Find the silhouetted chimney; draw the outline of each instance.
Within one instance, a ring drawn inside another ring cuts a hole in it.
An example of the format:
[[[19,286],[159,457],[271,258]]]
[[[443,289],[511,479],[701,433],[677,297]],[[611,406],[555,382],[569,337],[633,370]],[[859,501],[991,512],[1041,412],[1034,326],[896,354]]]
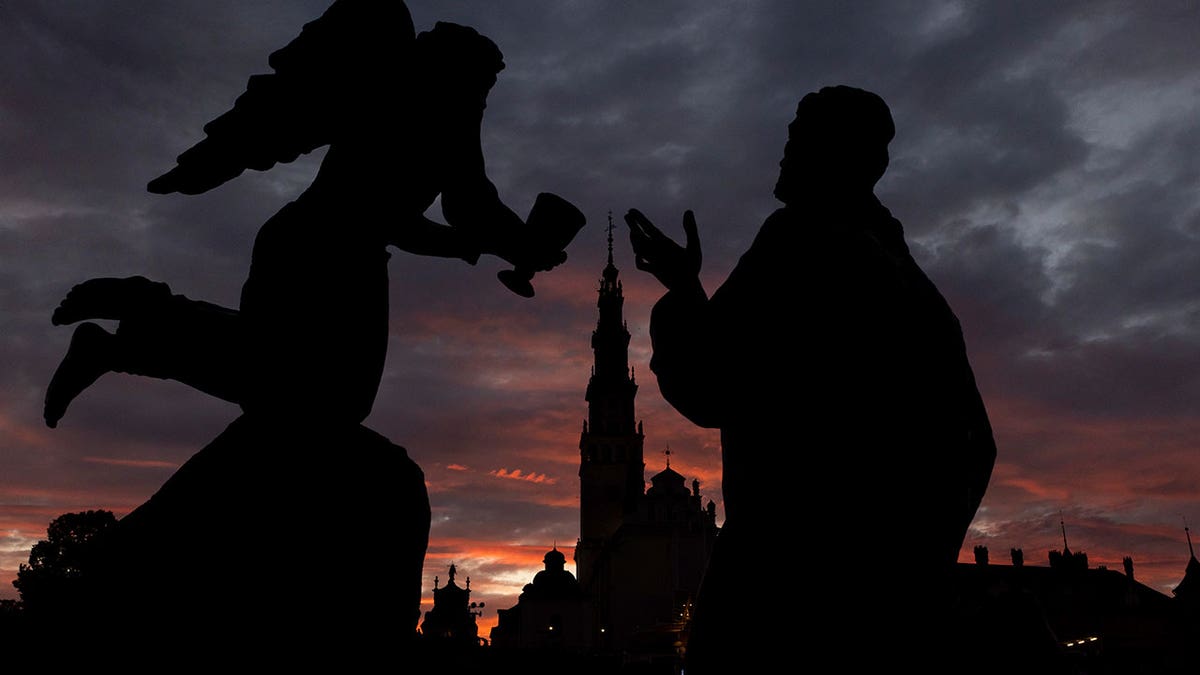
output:
[[[1086,553],[1082,552],[1074,553],[1068,550],[1062,552],[1050,550],[1048,555],[1049,561],[1049,565],[1052,569],[1070,571],[1088,570],[1088,562]]]
[[[986,546],[976,545],[974,548],[975,563],[980,566],[984,566],[988,565],[988,550]]]
[[[1134,574],[1133,559],[1129,556],[1123,557],[1123,564],[1126,576],[1131,580],[1135,579],[1134,578]]]
[[[1022,549],[1018,548],[1012,548],[1010,552],[1011,556],[1012,564],[1015,567],[1023,567],[1023,553]]]

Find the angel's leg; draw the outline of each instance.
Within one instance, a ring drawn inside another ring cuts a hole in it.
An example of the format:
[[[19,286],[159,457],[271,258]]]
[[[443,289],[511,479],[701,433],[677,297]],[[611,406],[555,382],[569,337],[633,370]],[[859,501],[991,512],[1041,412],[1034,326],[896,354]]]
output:
[[[104,374],[112,371],[114,344],[116,337],[94,323],[83,323],[74,332],[67,352],[54,374],[48,387],[44,404],[44,418],[48,427],[55,428],[72,400]]]
[[[179,381],[223,400],[240,404],[244,390],[245,341],[239,312],[172,293],[166,285],[138,277],[124,279],[104,278],[87,281],[75,287],[55,311],[54,322],[59,324],[88,319],[117,319],[121,322],[113,335],[94,323],[84,323],[77,328],[66,355],[53,376],[45,400],[44,416],[48,426],[55,426],[73,399],[107,372],[119,372]]]
[[[71,289],[54,312],[52,319],[53,325],[66,325],[86,319],[122,319],[126,317],[150,312],[169,299],[171,294],[168,284],[153,281],[141,276],[122,278],[97,278],[82,282]]]

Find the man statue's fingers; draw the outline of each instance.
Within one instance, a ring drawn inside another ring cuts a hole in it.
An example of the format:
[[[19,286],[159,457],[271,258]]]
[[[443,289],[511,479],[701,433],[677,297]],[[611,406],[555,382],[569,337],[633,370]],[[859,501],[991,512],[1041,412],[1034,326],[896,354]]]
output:
[[[629,237],[631,245],[636,254],[645,248],[649,246],[649,241],[645,233],[631,223],[629,229]]]
[[[637,230],[642,237],[648,241],[656,239],[666,238],[662,233],[646,216],[636,209],[631,209],[625,214],[625,219],[632,231]]]
[[[638,212],[634,212],[626,216],[626,220],[629,225],[630,241],[636,255],[642,256],[658,247],[663,235]]]

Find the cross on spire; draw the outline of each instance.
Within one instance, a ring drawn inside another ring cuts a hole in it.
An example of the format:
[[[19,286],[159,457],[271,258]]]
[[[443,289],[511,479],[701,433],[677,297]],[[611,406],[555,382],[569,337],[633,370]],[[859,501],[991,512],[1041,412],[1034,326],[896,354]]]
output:
[[[672,454],[668,443],[663,453],[666,457],[666,466],[669,470],[670,466],[670,455]]]
[[[611,209],[608,212],[607,241],[608,245],[608,257],[607,262],[609,266],[613,265],[613,236],[614,226]]]

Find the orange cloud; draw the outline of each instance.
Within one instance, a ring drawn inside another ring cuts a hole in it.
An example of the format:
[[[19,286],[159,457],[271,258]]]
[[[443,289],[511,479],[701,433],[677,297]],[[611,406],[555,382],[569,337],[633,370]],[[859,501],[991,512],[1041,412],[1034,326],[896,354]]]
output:
[[[522,473],[521,469],[516,469],[510,472],[503,468],[487,472],[491,475],[500,478],[510,479],[531,482],[537,484],[547,484],[552,485],[557,483],[557,479],[550,477],[543,473],[531,472],[533,473]]]
[[[453,463],[446,465],[446,469],[454,471],[466,471],[470,469],[466,466],[456,463]]]
[[[33,425],[26,423],[20,419],[4,413],[0,413],[0,438],[4,438],[7,445],[29,449],[38,449],[47,447],[50,443],[51,439],[48,428],[40,424]]]
[[[157,460],[145,460],[101,457],[86,456],[81,459],[85,462],[118,466],[141,468],[164,468],[173,469],[178,468],[179,464],[172,462]]]
[[[502,563],[507,566],[534,568],[538,570],[543,568],[542,560],[546,553],[552,546],[556,546],[570,561],[574,557],[574,533],[570,533],[571,539],[565,542],[557,541],[529,543],[515,542],[484,542],[474,538],[454,537],[436,537],[431,539],[426,555],[426,568],[444,568],[453,562],[471,561],[493,563]]]
[[[1068,500],[1071,493],[1063,488],[1049,485],[1031,478],[1014,477],[1000,479],[996,484],[1018,488],[1035,497],[1060,501]]]
[[[541,505],[553,507],[578,509],[579,505],[579,500],[578,495],[573,493],[569,495],[542,494],[533,502]]]
[[[496,624],[496,609],[514,607],[524,586],[532,581],[534,575],[544,568],[543,557],[556,542],[488,542],[473,538],[455,537],[433,537],[425,559],[422,607],[425,611],[432,603],[432,590],[435,576],[444,584],[448,567],[452,563],[458,567],[458,585],[465,585],[466,577],[471,579],[471,601],[485,603],[478,621],[481,635],[486,636]],[[557,548],[567,558],[569,567],[574,555],[574,547],[558,543]]]
[[[101,509],[113,511],[119,516],[132,510],[141,502],[118,490],[91,490],[80,488],[67,489],[34,487],[19,485],[0,487],[0,503],[4,504],[6,510],[17,511],[28,509],[54,516],[74,511],[93,509]]]

